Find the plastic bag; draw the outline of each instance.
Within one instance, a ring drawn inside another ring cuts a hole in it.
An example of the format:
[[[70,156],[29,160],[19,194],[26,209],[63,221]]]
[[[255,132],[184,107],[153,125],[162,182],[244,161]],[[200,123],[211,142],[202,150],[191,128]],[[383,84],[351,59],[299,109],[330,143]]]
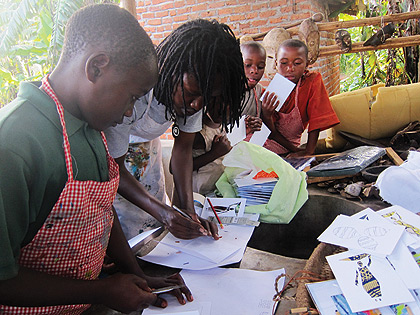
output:
[[[420,152],[410,151],[407,159],[401,166],[390,166],[382,172],[379,175],[375,185],[380,191],[380,196],[387,202],[393,205],[401,206],[415,213],[420,212]]]
[[[238,174],[247,173],[252,177],[262,170],[268,173],[274,171],[278,176],[278,181],[274,188],[268,204],[248,206],[244,209],[246,213],[260,213],[260,222],[273,223],[289,223],[308,198],[306,179],[306,173],[298,171],[276,154],[260,146],[250,143],[242,141],[235,146],[224,158],[225,171],[216,183],[216,187],[225,198],[232,197],[236,197],[234,187],[234,180]]]

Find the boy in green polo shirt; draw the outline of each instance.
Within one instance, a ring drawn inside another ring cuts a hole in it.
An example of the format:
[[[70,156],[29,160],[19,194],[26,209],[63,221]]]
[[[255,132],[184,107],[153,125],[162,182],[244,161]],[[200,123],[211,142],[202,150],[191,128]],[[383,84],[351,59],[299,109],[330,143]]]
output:
[[[184,283],[181,277],[157,278],[147,277],[139,267],[128,245],[112,206],[118,184],[118,168],[107,152],[105,139],[100,131],[121,122],[124,116],[131,116],[135,100],[147,93],[157,81],[157,58],[151,40],[131,14],[115,5],[91,5],[74,14],[67,25],[64,46],[58,65],[42,82],[23,82],[16,99],[0,110],[0,313],[61,313],[66,312],[81,313],[92,304],[103,304],[120,311],[127,312],[142,309],[151,304],[165,307],[168,303],[149,289]],[[99,273],[105,253],[112,257],[123,273],[95,281]],[[183,295],[191,302],[192,296],[188,289],[184,287],[174,292],[181,304],[185,303]]]

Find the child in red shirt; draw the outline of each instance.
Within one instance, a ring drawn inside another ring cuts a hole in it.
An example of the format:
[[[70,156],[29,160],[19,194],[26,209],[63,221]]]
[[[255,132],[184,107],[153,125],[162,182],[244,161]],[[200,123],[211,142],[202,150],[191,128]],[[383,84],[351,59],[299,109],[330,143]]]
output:
[[[264,145],[268,149],[278,154],[285,154],[290,153],[291,156],[298,156],[313,155],[320,132],[340,123],[332,107],[320,73],[307,70],[308,62],[308,50],[306,45],[302,41],[294,39],[290,39],[283,42],[279,48],[276,62],[277,72],[297,85],[281,108],[279,112],[275,111],[278,102],[270,102],[275,96],[273,93],[264,95],[267,101],[262,101],[262,117],[263,121],[272,132]],[[302,133],[308,127],[308,140],[305,148],[300,147],[300,141]]]

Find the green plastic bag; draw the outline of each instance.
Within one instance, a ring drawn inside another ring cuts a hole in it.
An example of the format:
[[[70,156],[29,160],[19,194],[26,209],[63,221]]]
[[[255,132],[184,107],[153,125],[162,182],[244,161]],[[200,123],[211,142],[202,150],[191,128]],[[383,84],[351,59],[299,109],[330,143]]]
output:
[[[278,181],[267,204],[247,206],[244,212],[251,213],[260,213],[260,222],[271,223],[289,223],[308,198],[306,179],[306,173],[298,171],[276,154],[258,145],[242,141],[235,146],[224,158],[225,171],[216,183],[217,190],[226,198],[237,197],[233,186],[236,176],[250,170],[252,175],[262,170],[268,173],[274,171],[278,177]]]

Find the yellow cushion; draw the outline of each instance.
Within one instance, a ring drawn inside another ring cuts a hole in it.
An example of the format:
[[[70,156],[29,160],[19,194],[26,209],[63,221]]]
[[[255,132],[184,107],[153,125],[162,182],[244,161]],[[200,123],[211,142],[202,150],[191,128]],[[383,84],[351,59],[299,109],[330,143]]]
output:
[[[393,136],[398,130],[406,125],[411,121],[420,120],[420,82],[415,84],[386,87],[382,84],[380,84],[354,91],[343,93],[330,97],[331,103],[341,123],[327,131],[326,146],[329,149],[340,149],[344,147],[346,140],[339,136],[339,131],[344,131],[372,140]]]

